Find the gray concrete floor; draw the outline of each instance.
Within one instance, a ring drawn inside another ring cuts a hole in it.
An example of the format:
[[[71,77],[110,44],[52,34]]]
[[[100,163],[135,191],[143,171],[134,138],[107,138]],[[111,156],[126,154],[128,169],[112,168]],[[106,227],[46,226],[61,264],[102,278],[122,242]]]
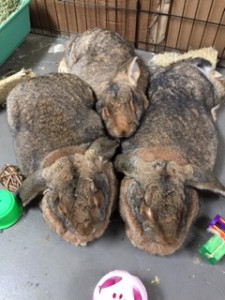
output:
[[[149,300],[174,300],[178,299],[187,300],[193,299],[198,300],[225,300],[225,257],[215,266],[210,265],[202,259],[198,253],[198,248],[209,239],[211,235],[205,231],[209,221],[218,213],[225,218],[225,199],[212,195],[202,194],[200,198],[201,204],[201,212],[192,227],[189,235],[183,247],[173,255],[165,257],[159,257],[151,256],[135,248],[128,240],[125,235],[122,222],[117,214],[113,216],[108,229],[102,237],[85,247],[76,247],[67,243],[50,230],[44,221],[38,206],[34,205],[26,211],[20,221],[10,228],[0,233],[0,300],[46,300],[50,299],[57,300],[91,300],[94,288],[99,279],[108,272],[117,269],[124,269],[139,277],[143,282],[148,292]],[[57,64],[62,54],[62,47],[63,39],[30,34],[24,42],[6,62],[0,68],[0,76],[5,74],[12,70],[17,71],[23,67],[30,68],[38,74],[44,74],[57,70]],[[1,130],[0,149],[0,169],[5,163],[16,164],[12,141],[6,121],[6,112],[4,108],[0,112],[0,126]],[[224,157],[225,135],[225,108],[221,108],[219,113],[217,122],[219,130],[220,143],[215,171],[221,181],[225,184],[225,161]]]

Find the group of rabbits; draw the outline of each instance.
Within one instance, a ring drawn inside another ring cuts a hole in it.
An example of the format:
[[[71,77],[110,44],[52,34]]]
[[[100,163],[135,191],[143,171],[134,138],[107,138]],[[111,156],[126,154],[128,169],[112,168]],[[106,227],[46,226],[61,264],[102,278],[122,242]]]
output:
[[[69,40],[63,57],[59,65],[59,73],[35,77],[16,86],[10,93],[7,99],[7,113],[8,123],[13,136],[16,156],[20,169],[26,178],[17,193],[24,206],[34,199],[40,196],[43,216],[48,226],[65,240],[75,245],[83,245],[101,236],[109,224],[112,211],[118,207],[125,226],[127,236],[134,245],[152,255],[166,255],[171,254],[181,247],[199,210],[198,190],[207,190],[225,197],[225,187],[212,175],[216,158],[218,141],[213,110],[225,101],[225,78],[216,72],[208,61],[200,58],[180,61],[151,74],[141,58],[137,56],[132,46],[118,34],[104,29],[95,28],[87,31]]]

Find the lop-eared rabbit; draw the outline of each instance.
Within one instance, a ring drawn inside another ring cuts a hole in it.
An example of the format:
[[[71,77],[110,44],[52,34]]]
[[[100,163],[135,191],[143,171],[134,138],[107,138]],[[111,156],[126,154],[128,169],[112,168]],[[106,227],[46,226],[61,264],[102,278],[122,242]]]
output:
[[[116,168],[125,175],[122,181],[120,191],[120,213],[125,223],[127,236],[134,245],[152,255],[166,255],[171,254],[180,248],[186,237],[191,225],[199,210],[198,190],[210,191],[225,197],[225,188],[218,181],[213,174],[213,170],[216,158],[218,141],[217,134],[211,111],[221,103],[225,102],[225,78],[217,76],[217,73],[212,70],[207,60],[195,59],[176,63],[151,77],[150,106],[139,129],[134,136],[122,143],[122,154],[117,157],[115,163]]]
[[[105,136],[102,123],[97,113],[92,109],[94,102],[93,91],[84,81],[72,74],[49,74],[49,75],[37,77],[19,85],[11,91],[7,99],[7,111],[8,123],[14,139],[16,157],[22,173],[27,177],[18,191],[18,195],[24,206],[39,195],[42,195],[41,206],[43,216],[49,227],[65,240],[76,245],[84,245],[88,242],[102,235],[108,224],[117,193],[117,182],[110,159],[113,155],[117,146],[117,142],[109,139]]]
[[[114,137],[129,137],[135,132],[148,106],[148,100],[146,96],[148,84],[149,72],[141,58],[137,57],[132,46],[117,33],[111,32],[105,29],[96,28],[85,31],[79,36],[74,37],[67,43],[64,55],[59,65],[58,72],[65,72],[75,74],[87,82],[92,87],[96,94],[97,98],[96,109],[102,119],[109,134]]]

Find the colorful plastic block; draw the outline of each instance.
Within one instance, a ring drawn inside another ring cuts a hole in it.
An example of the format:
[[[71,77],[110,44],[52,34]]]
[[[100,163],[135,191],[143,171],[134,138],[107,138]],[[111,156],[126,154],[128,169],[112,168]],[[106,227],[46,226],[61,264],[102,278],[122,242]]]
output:
[[[210,223],[207,228],[208,231],[219,236],[221,239],[225,240],[225,221],[224,219],[219,216],[221,215],[217,215]]]
[[[225,220],[219,215],[217,215],[210,223],[207,228],[208,231],[214,234],[206,243],[199,248],[199,252],[208,262],[212,264],[216,264],[225,254]]]
[[[221,239],[218,235],[213,235],[206,243],[199,248],[199,253],[211,264],[216,264],[225,254],[225,241]]]
[[[216,215],[216,216],[210,223],[207,228],[208,229],[212,228],[210,227],[216,226],[221,229],[225,231],[225,221],[220,215]]]

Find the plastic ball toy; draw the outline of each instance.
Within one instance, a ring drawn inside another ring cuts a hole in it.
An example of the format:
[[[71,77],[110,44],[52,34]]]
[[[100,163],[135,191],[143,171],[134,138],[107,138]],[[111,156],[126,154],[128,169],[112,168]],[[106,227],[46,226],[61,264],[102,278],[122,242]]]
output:
[[[120,270],[117,270],[110,272],[103,277],[101,279],[97,284],[95,288],[92,300],[148,300],[147,292],[143,284],[139,278],[130,274],[126,271]]]

